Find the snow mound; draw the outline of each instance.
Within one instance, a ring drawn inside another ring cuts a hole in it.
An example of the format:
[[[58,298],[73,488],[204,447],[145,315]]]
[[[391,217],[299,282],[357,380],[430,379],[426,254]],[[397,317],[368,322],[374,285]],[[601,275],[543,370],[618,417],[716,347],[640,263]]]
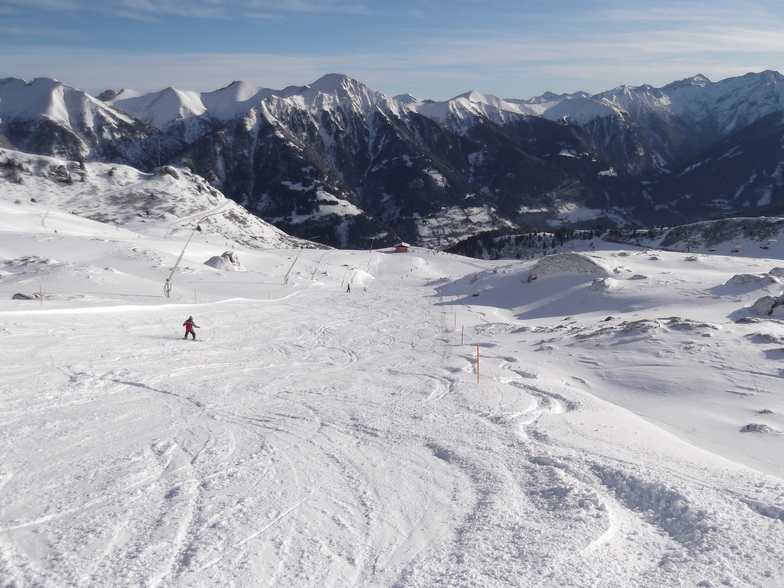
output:
[[[220,256],[215,256],[206,261],[205,265],[224,271],[246,271],[242,265],[236,252],[232,251],[226,251]]]
[[[586,255],[578,253],[563,253],[544,257],[532,267],[527,278],[527,282],[532,282],[539,278],[566,274],[589,275],[597,275],[605,278],[610,276],[613,272],[604,264]]]
[[[784,338],[774,334],[768,333],[764,333],[760,332],[747,335],[745,336],[754,343],[763,344],[780,344],[784,343]]]
[[[705,322],[693,320],[675,316],[675,317],[651,319],[643,319],[632,321],[625,321],[617,325],[609,325],[574,335],[578,339],[589,339],[603,336],[628,335],[648,335],[652,333],[665,334],[670,331],[676,331],[700,334],[705,337],[710,337],[712,332],[721,330],[721,326]]]
[[[365,288],[375,279],[374,276],[362,270],[357,270],[353,276],[351,280],[351,285],[357,286]]]
[[[730,286],[747,286],[762,287],[773,284],[779,284],[782,282],[776,276],[768,274],[740,274],[734,276],[727,281],[725,285]]]
[[[610,290],[617,289],[619,286],[618,281],[610,278],[603,277],[594,279],[592,283],[589,288],[590,291],[595,292],[609,291]]]

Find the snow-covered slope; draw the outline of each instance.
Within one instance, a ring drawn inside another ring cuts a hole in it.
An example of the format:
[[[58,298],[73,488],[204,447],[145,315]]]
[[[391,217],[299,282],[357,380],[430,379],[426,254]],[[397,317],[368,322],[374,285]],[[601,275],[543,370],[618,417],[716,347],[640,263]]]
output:
[[[780,387],[784,322],[754,310],[757,299],[782,293],[780,259],[643,250],[627,246],[530,261],[482,261],[413,248],[413,252],[230,248],[245,271],[225,271],[205,263],[228,249],[210,233],[168,232],[169,218],[153,219],[145,232],[102,223],[69,213],[71,202],[44,192],[45,202],[29,202],[0,189],[0,439],[0,577],[7,586],[333,587],[360,586],[396,587],[741,586],[776,588],[784,584],[784,397]],[[168,299],[161,289],[179,255],[183,258]],[[183,340],[183,321],[191,315],[198,326],[196,342]]]
[[[216,242],[226,241],[250,248],[316,246],[311,243],[290,236],[248,212],[213,188],[202,178],[185,169],[166,166],[158,168],[152,173],[143,173],[128,166],[93,163],[80,164],[63,159],[40,156],[0,149],[0,192],[4,200],[31,203],[43,210],[60,209],[116,227],[159,237],[182,233],[189,234],[198,225],[205,235],[210,234]]]
[[[784,87],[782,75],[777,72],[765,71],[758,74],[751,73],[744,76],[713,82],[700,75],[667,85],[661,89],[668,96],[673,112],[698,124],[705,124],[709,121],[717,126],[718,135],[724,137],[774,112],[778,112],[784,109]]]

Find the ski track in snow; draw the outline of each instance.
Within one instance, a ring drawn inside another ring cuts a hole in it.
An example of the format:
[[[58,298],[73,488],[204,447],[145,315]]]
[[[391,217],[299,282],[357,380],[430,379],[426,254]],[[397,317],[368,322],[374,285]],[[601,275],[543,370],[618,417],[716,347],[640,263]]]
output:
[[[383,286],[351,294],[328,288],[311,288],[284,299],[72,314],[56,311],[7,316],[2,337],[7,375],[0,384],[5,402],[0,414],[6,458],[0,467],[0,572],[6,586],[393,586],[775,586],[784,581],[784,536],[780,480],[679,455],[680,441],[589,393],[600,384],[604,366],[589,354],[571,357],[584,368],[559,382],[531,350],[503,348],[503,329],[493,335],[485,312],[461,309],[486,327],[473,333],[481,348],[481,382],[477,382],[474,347],[461,344],[449,310],[428,287],[398,279],[389,262],[378,264]],[[177,319],[192,313],[200,325],[197,342],[183,341]],[[28,374],[29,355],[37,356],[38,374]],[[722,364],[723,355],[707,354],[702,360]],[[737,374],[736,390],[744,389],[743,374]]]

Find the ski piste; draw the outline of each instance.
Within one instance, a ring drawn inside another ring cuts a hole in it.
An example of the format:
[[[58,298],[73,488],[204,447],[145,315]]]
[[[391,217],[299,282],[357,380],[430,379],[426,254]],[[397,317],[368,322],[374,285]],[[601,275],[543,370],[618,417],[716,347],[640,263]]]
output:
[[[480,260],[426,251],[302,251],[287,285],[283,282],[297,249],[242,251],[245,272],[223,273],[203,265],[217,248],[194,237],[175,280],[172,305],[159,290],[183,243],[149,237],[96,233],[102,225],[52,211],[42,228],[43,207],[10,202],[0,217],[0,279],[6,291],[29,290],[32,279],[62,296],[28,301],[0,297],[0,403],[0,579],[17,586],[134,585],[192,588],[231,586],[507,587],[725,585],[777,588],[784,585],[784,532],[780,505],[784,490],[784,397],[780,392],[783,336],[778,319],[754,313],[754,300],[777,292],[776,259],[632,249],[615,243],[610,249],[528,260]],[[192,313],[210,345],[179,346],[181,320]],[[344,294],[348,271],[368,290],[363,296]],[[783,241],[756,252],[784,259]]]

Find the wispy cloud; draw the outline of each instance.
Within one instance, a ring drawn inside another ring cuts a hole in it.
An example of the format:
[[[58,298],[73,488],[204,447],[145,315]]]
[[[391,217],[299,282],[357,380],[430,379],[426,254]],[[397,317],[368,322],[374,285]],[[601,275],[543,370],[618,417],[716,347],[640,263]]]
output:
[[[679,1],[642,2],[635,5],[626,2],[622,3],[611,2],[596,14],[597,19],[605,22],[640,23],[662,26],[670,26],[674,23],[684,26],[702,26],[718,23],[743,21],[748,22],[753,21],[770,23],[778,19],[771,13],[770,6],[779,7],[778,3],[750,0],[742,3],[733,1],[719,0],[709,2],[703,1],[694,1],[686,2]]]
[[[227,0],[218,2],[214,0],[104,0],[98,4],[91,0],[4,0],[10,5],[36,10],[81,12],[100,12],[126,18],[139,18],[144,19],[157,16],[176,15],[203,18],[217,18],[224,19],[246,17],[251,14],[268,17],[276,14],[295,13],[362,13],[366,11],[364,3],[359,0]]]

